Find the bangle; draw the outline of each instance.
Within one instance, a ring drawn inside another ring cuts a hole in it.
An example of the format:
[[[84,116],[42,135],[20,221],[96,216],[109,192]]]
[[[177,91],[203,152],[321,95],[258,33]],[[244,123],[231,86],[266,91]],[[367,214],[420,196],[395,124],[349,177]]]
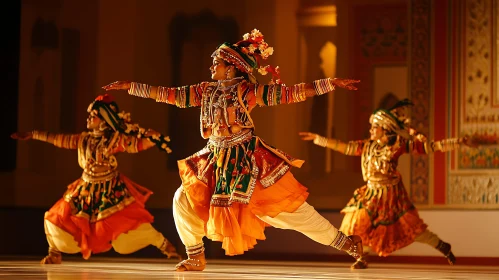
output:
[[[133,96],[136,96],[144,98],[149,98],[150,96],[150,92],[151,86],[149,85],[140,83],[132,82],[131,85],[130,89],[128,91],[129,94]]]
[[[326,137],[318,136],[314,139],[314,144],[318,145],[319,146],[326,147],[327,145],[328,139]]]
[[[335,90],[335,87],[333,83],[331,78],[325,78],[327,79],[322,79],[314,81],[313,84],[315,90],[317,95],[322,95],[324,94]]]

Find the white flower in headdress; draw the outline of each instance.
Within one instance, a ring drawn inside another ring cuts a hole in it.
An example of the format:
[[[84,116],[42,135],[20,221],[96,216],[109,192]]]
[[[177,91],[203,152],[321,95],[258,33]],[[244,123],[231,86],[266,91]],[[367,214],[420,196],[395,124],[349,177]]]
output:
[[[261,55],[263,59],[267,59],[269,56],[273,54],[273,48],[271,47],[269,47],[265,49],[261,54]]]
[[[250,54],[253,54],[255,52],[256,48],[252,43],[250,46],[249,44],[248,50]]]
[[[263,37],[263,34],[257,29],[253,29],[251,32],[251,37],[255,38],[262,37]]]
[[[261,52],[263,52],[268,48],[268,44],[266,42],[262,42],[258,45],[260,46],[258,47]]]
[[[250,35],[251,34],[247,33],[243,35],[243,40],[248,40]]]

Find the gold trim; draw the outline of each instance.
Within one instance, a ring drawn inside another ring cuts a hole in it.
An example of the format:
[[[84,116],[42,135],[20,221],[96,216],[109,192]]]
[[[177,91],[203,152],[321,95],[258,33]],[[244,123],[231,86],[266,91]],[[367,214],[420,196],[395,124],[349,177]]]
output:
[[[100,176],[96,176],[88,174],[89,173],[83,172],[83,173],[81,177],[82,180],[88,183],[96,184],[113,180],[113,179],[117,178],[119,172],[115,170],[108,174]]]
[[[109,217],[110,216],[122,210],[128,206],[135,201],[135,198],[132,196],[122,200],[121,202],[100,212],[96,215],[92,215],[92,217],[91,217],[86,213],[82,211],[75,213],[74,216],[82,218],[89,220],[90,223],[94,223]],[[66,196],[65,201],[69,203],[73,211],[73,213],[77,210],[68,198]]]
[[[290,165],[283,161],[279,164],[280,165],[270,172],[270,174],[266,175],[264,178],[260,179],[260,182],[264,188],[271,186],[277,182],[278,180],[284,176],[284,174],[290,170]]]
[[[254,135],[253,136],[253,131],[252,129],[248,129],[242,131],[235,134],[231,134],[230,136],[220,136],[222,137],[214,136],[210,136],[209,140],[207,145],[213,147],[219,148],[220,149],[224,149],[233,147],[242,144],[251,140]]]

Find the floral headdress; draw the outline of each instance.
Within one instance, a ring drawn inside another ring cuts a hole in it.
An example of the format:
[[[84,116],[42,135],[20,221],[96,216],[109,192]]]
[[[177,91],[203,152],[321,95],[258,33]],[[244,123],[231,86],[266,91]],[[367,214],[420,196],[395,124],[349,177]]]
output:
[[[226,42],[220,45],[212,55],[212,57],[219,56],[226,61],[234,65],[241,71],[248,74],[252,82],[257,81],[253,75],[253,70],[257,69],[260,74],[264,75],[271,73],[273,77],[270,83],[277,83],[281,83],[279,70],[279,66],[275,67],[269,65],[265,66],[261,66],[261,61],[268,59],[269,56],[273,54],[273,48],[268,45],[264,40],[263,34],[259,30],[255,29],[248,33],[244,34],[242,40],[234,44],[231,44]]]
[[[146,130],[137,124],[132,122],[130,113],[123,111],[119,114],[119,108],[113,97],[108,94],[104,94],[97,97],[88,107],[87,112],[91,113],[95,111],[99,118],[105,121],[106,123],[114,132],[132,136],[139,138],[147,137],[151,141],[160,149],[165,151],[171,154],[171,150],[166,143],[170,141],[168,136],[161,135],[159,136],[146,136]]]

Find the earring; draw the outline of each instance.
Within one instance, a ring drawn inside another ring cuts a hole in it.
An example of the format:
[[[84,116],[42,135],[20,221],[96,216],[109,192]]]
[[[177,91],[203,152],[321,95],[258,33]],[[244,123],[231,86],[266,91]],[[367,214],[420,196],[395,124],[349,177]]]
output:
[[[229,80],[230,78],[230,70],[231,69],[227,70],[226,75],[226,79]]]
[[[107,123],[105,122],[101,122],[99,125],[99,130],[102,131],[106,130],[107,128]]]

